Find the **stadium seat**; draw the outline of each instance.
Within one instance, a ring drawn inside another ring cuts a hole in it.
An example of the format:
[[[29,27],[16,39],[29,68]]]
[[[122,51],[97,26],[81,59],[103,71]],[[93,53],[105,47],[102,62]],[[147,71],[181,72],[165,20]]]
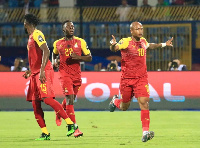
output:
[[[118,25],[116,24],[108,24],[108,35],[116,35],[118,32]]]
[[[13,32],[12,30],[12,26],[10,25],[6,25],[2,26],[1,32],[2,30],[2,35],[7,36],[11,36]]]
[[[52,30],[52,28],[50,24],[43,24],[42,26],[42,30],[41,30],[45,36],[49,36],[51,34]]]
[[[176,39],[176,44],[177,46],[175,47],[182,48],[184,47],[184,40],[185,40],[183,36],[178,36]]]
[[[105,24],[97,24],[95,25],[96,35],[105,35],[106,33],[106,29]]]
[[[119,34],[123,36],[126,36],[130,34],[130,25],[128,24],[119,24]]]
[[[161,35],[162,34],[166,34],[170,33],[170,28],[168,27],[161,27],[160,30]]]
[[[10,37],[9,36],[6,40],[5,45],[8,46],[15,46],[16,42],[16,38]]]
[[[158,32],[158,28],[148,28],[149,34],[156,34],[156,36]]]
[[[177,34],[180,34],[178,35],[182,34],[182,35],[190,33],[189,32],[189,30],[185,28],[189,28],[187,27],[177,27]]]
[[[24,38],[26,37],[22,38],[21,38],[19,42],[19,46],[27,46],[28,40],[28,38]]]
[[[75,30],[74,35],[76,36],[80,36],[80,25],[78,24],[74,24]]]
[[[60,37],[64,35],[63,32],[62,28],[62,24],[58,24],[56,25],[55,26],[55,31],[56,35]]]
[[[20,24],[21,25],[16,25],[15,28],[15,34],[18,36],[24,35],[25,31],[24,33],[24,25]]]

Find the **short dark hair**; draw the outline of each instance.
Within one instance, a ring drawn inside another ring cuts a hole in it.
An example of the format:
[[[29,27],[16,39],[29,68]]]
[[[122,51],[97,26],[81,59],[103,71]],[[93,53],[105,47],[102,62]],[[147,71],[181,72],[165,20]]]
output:
[[[72,22],[71,20],[64,20],[66,21],[62,22],[62,27],[63,27],[65,23]]]
[[[28,23],[33,25],[35,27],[40,23],[39,18],[33,14],[26,14],[24,17],[24,18]]]

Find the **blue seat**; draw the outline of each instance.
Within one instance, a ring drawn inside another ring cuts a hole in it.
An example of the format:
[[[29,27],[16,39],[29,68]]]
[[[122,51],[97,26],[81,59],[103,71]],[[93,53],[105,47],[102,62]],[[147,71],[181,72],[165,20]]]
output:
[[[76,36],[80,36],[80,25],[78,24],[74,24],[75,31],[74,32],[75,37]]]
[[[27,46],[28,40],[28,38],[24,38],[26,37],[22,38],[21,38],[19,42],[19,46]]]
[[[43,24],[42,26],[42,30],[41,31],[43,32],[44,36],[47,36],[51,34],[52,30],[52,28],[50,24]]]
[[[168,27],[161,27],[160,29],[160,33],[163,34],[165,34],[170,33],[170,28]]]
[[[64,34],[63,35],[62,25],[61,24],[57,24],[55,27],[55,32],[57,36],[63,36]]]
[[[118,30],[117,32],[118,28],[118,25],[116,24],[108,24],[108,35],[113,35],[117,34]]]
[[[21,25],[16,25],[15,28],[15,34],[18,36],[24,35],[25,31],[24,33],[24,25],[20,24]]]
[[[157,34],[158,32],[158,28],[148,28],[149,34]]]
[[[178,43],[176,44],[178,48],[183,48],[184,46],[184,42],[185,38],[182,36],[177,36],[176,42]]]
[[[12,37],[8,37],[6,40],[5,45],[8,46],[15,46],[16,42],[16,39]]]
[[[119,34],[122,35],[129,35],[130,33],[130,25],[128,24],[119,24]]]
[[[2,35],[7,36],[11,36],[12,32],[13,34],[12,27],[11,25],[5,25],[3,26],[2,27],[1,32],[2,30]]]
[[[97,24],[96,26],[95,24],[96,35],[105,35],[106,33],[106,31],[105,24]]]

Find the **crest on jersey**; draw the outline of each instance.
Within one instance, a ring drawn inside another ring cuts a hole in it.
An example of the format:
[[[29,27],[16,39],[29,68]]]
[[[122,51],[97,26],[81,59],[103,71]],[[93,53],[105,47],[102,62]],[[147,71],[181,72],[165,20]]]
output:
[[[45,41],[44,40],[40,34],[38,37],[38,40],[41,42]]]
[[[73,46],[76,48],[78,47],[77,43]]]

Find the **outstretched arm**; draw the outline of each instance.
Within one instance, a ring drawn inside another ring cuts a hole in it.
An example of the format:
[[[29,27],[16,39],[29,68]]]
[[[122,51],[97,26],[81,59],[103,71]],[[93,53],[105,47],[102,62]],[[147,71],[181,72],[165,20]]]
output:
[[[172,48],[173,44],[172,45],[173,36],[172,38],[164,43],[155,44],[153,43],[149,43],[149,47],[147,48],[154,49],[167,46],[171,46]]]
[[[113,52],[117,52],[115,51],[119,50],[119,46],[116,45],[117,43],[115,38],[113,34],[112,37],[113,39],[109,42],[111,43],[110,50]]]

